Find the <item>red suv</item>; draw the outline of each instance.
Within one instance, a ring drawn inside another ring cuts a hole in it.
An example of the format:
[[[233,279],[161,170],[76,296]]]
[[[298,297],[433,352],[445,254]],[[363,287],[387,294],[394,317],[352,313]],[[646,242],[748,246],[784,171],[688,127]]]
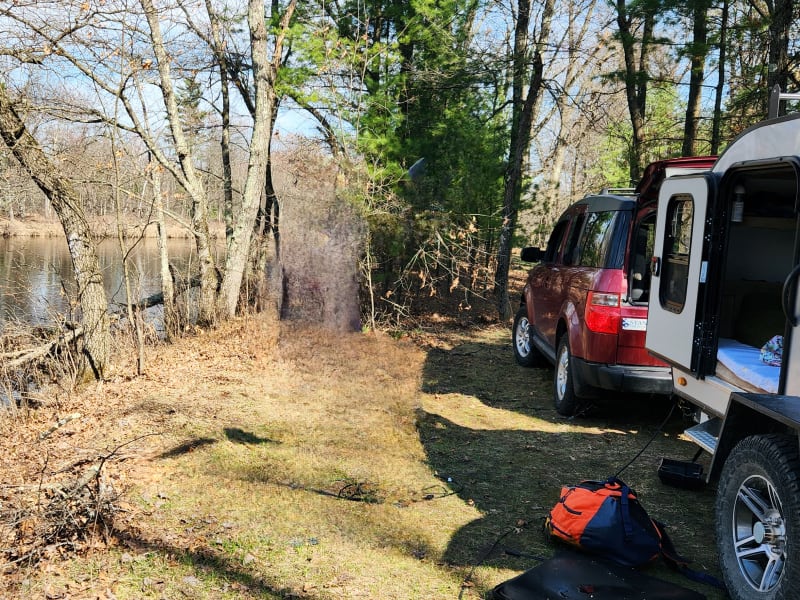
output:
[[[557,221],[545,249],[524,248],[520,256],[524,262],[540,262],[530,270],[513,327],[514,358],[523,366],[537,366],[545,359],[554,364],[554,401],[557,412],[566,416],[574,415],[603,390],[639,393],[671,394],[672,381],[669,367],[649,354],[644,348],[648,309],[649,267],[653,249],[658,190],[664,178],[676,174],[709,170],[716,157],[693,157],[664,160],[649,165],[634,195],[627,196],[609,193],[586,197],[569,207]]]

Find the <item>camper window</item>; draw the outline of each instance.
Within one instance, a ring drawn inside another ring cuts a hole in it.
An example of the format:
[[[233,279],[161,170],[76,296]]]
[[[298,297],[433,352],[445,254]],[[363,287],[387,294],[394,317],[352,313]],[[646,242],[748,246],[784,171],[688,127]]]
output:
[[[694,206],[692,198],[687,196],[675,196],[670,199],[667,209],[667,219],[668,227],[665,239],[663,272],[661,278],[659,293],[661,306],[666,310],[679,314],[683,309],[685,302],[688,282],[689,254],[691,243]]]

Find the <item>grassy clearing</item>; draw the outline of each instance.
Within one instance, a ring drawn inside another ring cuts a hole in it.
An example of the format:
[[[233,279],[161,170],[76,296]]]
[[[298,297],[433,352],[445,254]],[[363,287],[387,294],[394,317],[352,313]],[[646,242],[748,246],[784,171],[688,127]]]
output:
[[[480,598],[496,584],[538,563],[531,558],[513,558],[504,549],[550,557],[556,550],[540,532],[541,519],[557,498],[561,485],[612,474],[638,452],[665,416],[668,406],[639,400],[600,419],[563,420],[550,407],[551,370],[524,370],[513,364],[507,330],[497,327],[474,332],[419,334],[420,345],[379,335],[330,336],[320,331],[285,328],[256,317],[152,351],[145,377],[130,379],[123,372],[111,382],[71,395],[53,393],[49,406],[2,422],[3,519],[10,524],[21,501],[21,486],[77,474],[88,462],[117,450],[103,467],[103,482],[121,493],[114,506],[117,535],[110,544],[83,543],[78,554],[47,548],[38,564],[7,570],[0,597],[125,598]],[[711,522],[713,492],[677,492],[658,483],[655,468],[660,456],[689,457],[694,447],[680,439],[681,417],[675,416],[623,476],[638,491],[651,515],[667,523],[676,544],[698,566],[717,572]],[[712,594],[654,564],[648,573]],[[62,415],[81,413],[43,440],[38,435]]]

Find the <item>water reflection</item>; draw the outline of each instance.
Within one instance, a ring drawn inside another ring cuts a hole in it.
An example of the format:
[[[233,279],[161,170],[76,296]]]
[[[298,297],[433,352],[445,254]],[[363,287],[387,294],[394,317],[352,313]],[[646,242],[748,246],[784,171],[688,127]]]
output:
[[[39,325],[53,323],[55,315],[66,315],[67,319],[75,318],[75,281],[66,241],[62,238],[0,238],[0,333],[7,322],[16,321]],[[144,239],[129,252],[129,272],[132,282],[132,294],[136,300],[160,292],[160,281],[157,242],[153,239]],[[108,298],[111,305],[126,303],[125,288],[118,244],[114,239],[101,242],[98,249]],[[193,240],[171,239],[169,243],[170,262],[184,275],[195,272],[198,263]]]

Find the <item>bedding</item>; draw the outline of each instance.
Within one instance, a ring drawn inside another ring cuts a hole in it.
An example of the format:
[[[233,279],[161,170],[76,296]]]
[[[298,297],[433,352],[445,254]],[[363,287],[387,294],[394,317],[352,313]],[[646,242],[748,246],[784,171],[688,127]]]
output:
[[[739,385],[749,391],[765,391],[769,393],[778,393],[780,367],[768,365],[760,360],[760,349],[750,346],[729,338],[719,338],[717,356],[718,364],[724,366],[723,370],[717,369],[717,375],[725,378],[726,370],[736,378],[750,384],[746,386]],[[757,388],[751,390],[751,386]]]

